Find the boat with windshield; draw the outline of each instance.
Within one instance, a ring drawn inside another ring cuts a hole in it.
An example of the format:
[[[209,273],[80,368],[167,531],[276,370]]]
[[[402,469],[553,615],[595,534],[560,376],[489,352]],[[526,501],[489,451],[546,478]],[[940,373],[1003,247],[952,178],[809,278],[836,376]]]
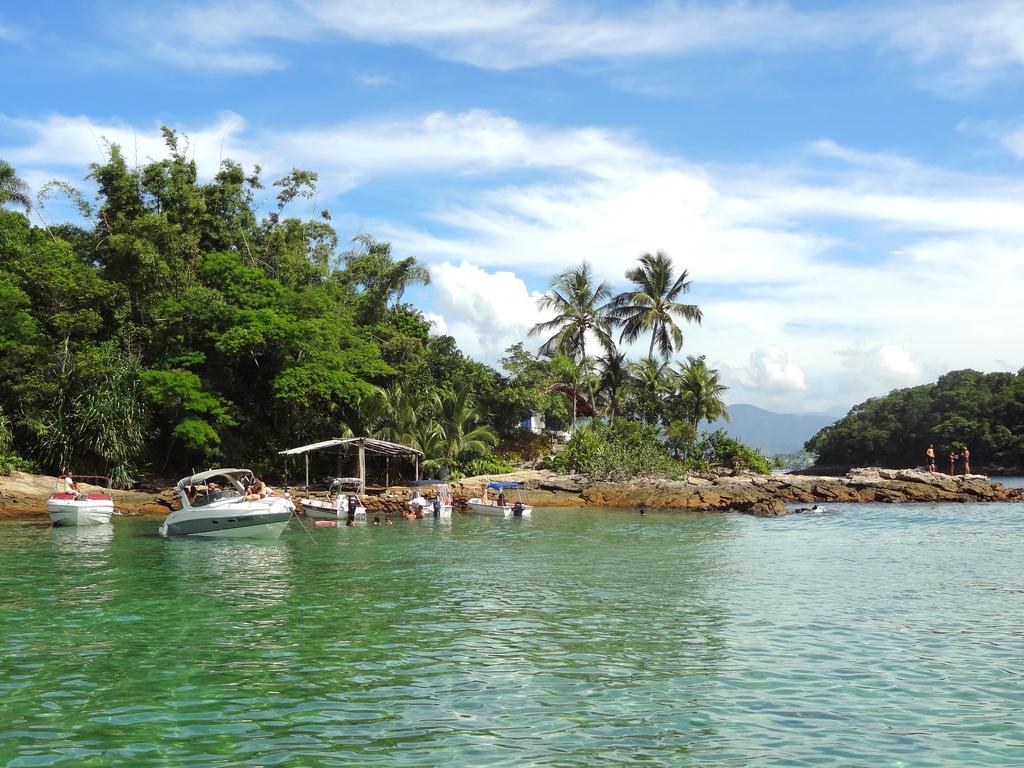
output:
[[[205,537],[248,538],[266,538],[279,536],[295,511],[295,507],[285,496],[263,496],[250,491],[255,482],[255,474],[249,469],[222,468],[209,470],[183,478],[177,483],[176,490],[181,502],[181,508],[170,513],[160,528],[160,535],[183,535]]]
[[[500,516],[505,518],[518,517],[531,517],[533,508],[523,502],[522,497],[523,484],[516,482],[500,482],[496,481],[486,484],[482,497],[469,499],[467,504],[470,511],[482,515]],[[507,491],[515,492],[516,500],[510,504],[507,498]],[[493,500],[489,498],[489,494],[492,490],[498,496]]]
[[[413,482],[413,496],[406,505],[413,512],[420,510],[425,519],[435,518],[448,519],[452,517],[452,493],[449,485],[444,480],[421,480]]]

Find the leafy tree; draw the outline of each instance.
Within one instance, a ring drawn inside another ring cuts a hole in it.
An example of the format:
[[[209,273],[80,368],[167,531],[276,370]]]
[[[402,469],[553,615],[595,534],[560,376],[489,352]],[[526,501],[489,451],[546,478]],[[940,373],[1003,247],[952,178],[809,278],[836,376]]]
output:
[[[7,161],[0,160],[0,206],[11,204],[23,208],[27,214],[31,209],[31,200],[28,185],[16,175],[15,169]]]
[[[651,338],[648,357],[654,357],[655,346],[666,361],[683,345],[683,334],[676,322],[676,318],[699,323],[703,314],[697,305],[680,303],[678,299],[688,292],[691,284],[686,269],[677,277],[671,258],[661,250],[654,255],[647,253],[640,257],[638,266],[626,272],[626,276],[634,285],[634,290],[619,294],[611,303],[611,310],[616,321],[622,324],[621,341],[634,342],[642,333],[651,333]]]

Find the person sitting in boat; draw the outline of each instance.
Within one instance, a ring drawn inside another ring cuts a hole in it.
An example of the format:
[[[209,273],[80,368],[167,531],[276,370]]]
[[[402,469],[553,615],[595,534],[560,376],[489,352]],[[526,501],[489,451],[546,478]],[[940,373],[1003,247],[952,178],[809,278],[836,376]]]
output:
[[[267,488],[261,476],[257,475],[253,482],[246,489],[245,500],[252,501],[259,500],[268,495]]]
[[[78,497],[80,492],[79,487],[72,474],[70,471],[66,471],[61,477],[63,484],[63,492],[71,494],[76,498]]]

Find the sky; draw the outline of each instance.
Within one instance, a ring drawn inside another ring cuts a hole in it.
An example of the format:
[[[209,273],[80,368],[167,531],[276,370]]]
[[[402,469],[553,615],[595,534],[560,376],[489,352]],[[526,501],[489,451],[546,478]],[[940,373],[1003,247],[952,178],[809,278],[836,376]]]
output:
[[[727,399],[785,412],[836,412],[895,388],[925,383],[954,368],[1016,371],[1024,365],[1018,334],[1024,314],[1024,3],[1001,0],[906,2],[583,2],[443,0],[427,3],[390,0],[212,0],[169,3],[100,1],[0,5],[0,153],[34,189],[57,177],[91,194],[87,165],[103,158],[103,141],[118,143],[138,163],[163,156],[161,124],[184,132],[204,178],[225,158],[261,166],[268,181],[299,167],[320,173],[318,199],[293,203],[287,213],[308,217],[327,207],[342,239],[368,233],[430,266],[432,285],[405,295],[472,357],[495,364],[517,340],[537,348],[528,331],[541,317],[535,304],[555,274],[585,261],[617,291],[628,287],[624,275],[642,253],[665,251],[693,280],[687,300],[703,308],[703,323],[684,327],[685,345],[677,357],[704,354],[730,388]],[[52,201],[41,212],[51,221],[74,216],[71,208]]]

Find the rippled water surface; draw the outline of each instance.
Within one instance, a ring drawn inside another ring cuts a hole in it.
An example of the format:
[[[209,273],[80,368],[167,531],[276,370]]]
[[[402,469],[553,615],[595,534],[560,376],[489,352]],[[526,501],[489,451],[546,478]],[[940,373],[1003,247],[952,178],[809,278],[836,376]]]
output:
[[[0,766],[431,766],[435,765],[906,766],[1024,766],[1024,505],[839,505],[830,513],[773,519],[540,509],[532,521],[456,518],[451,525],[403,521],[390,528],[290,529],[274,544],[159,539],[155,519],[118,519],[111,528],[53,530],[30,522],[0,522]]]

